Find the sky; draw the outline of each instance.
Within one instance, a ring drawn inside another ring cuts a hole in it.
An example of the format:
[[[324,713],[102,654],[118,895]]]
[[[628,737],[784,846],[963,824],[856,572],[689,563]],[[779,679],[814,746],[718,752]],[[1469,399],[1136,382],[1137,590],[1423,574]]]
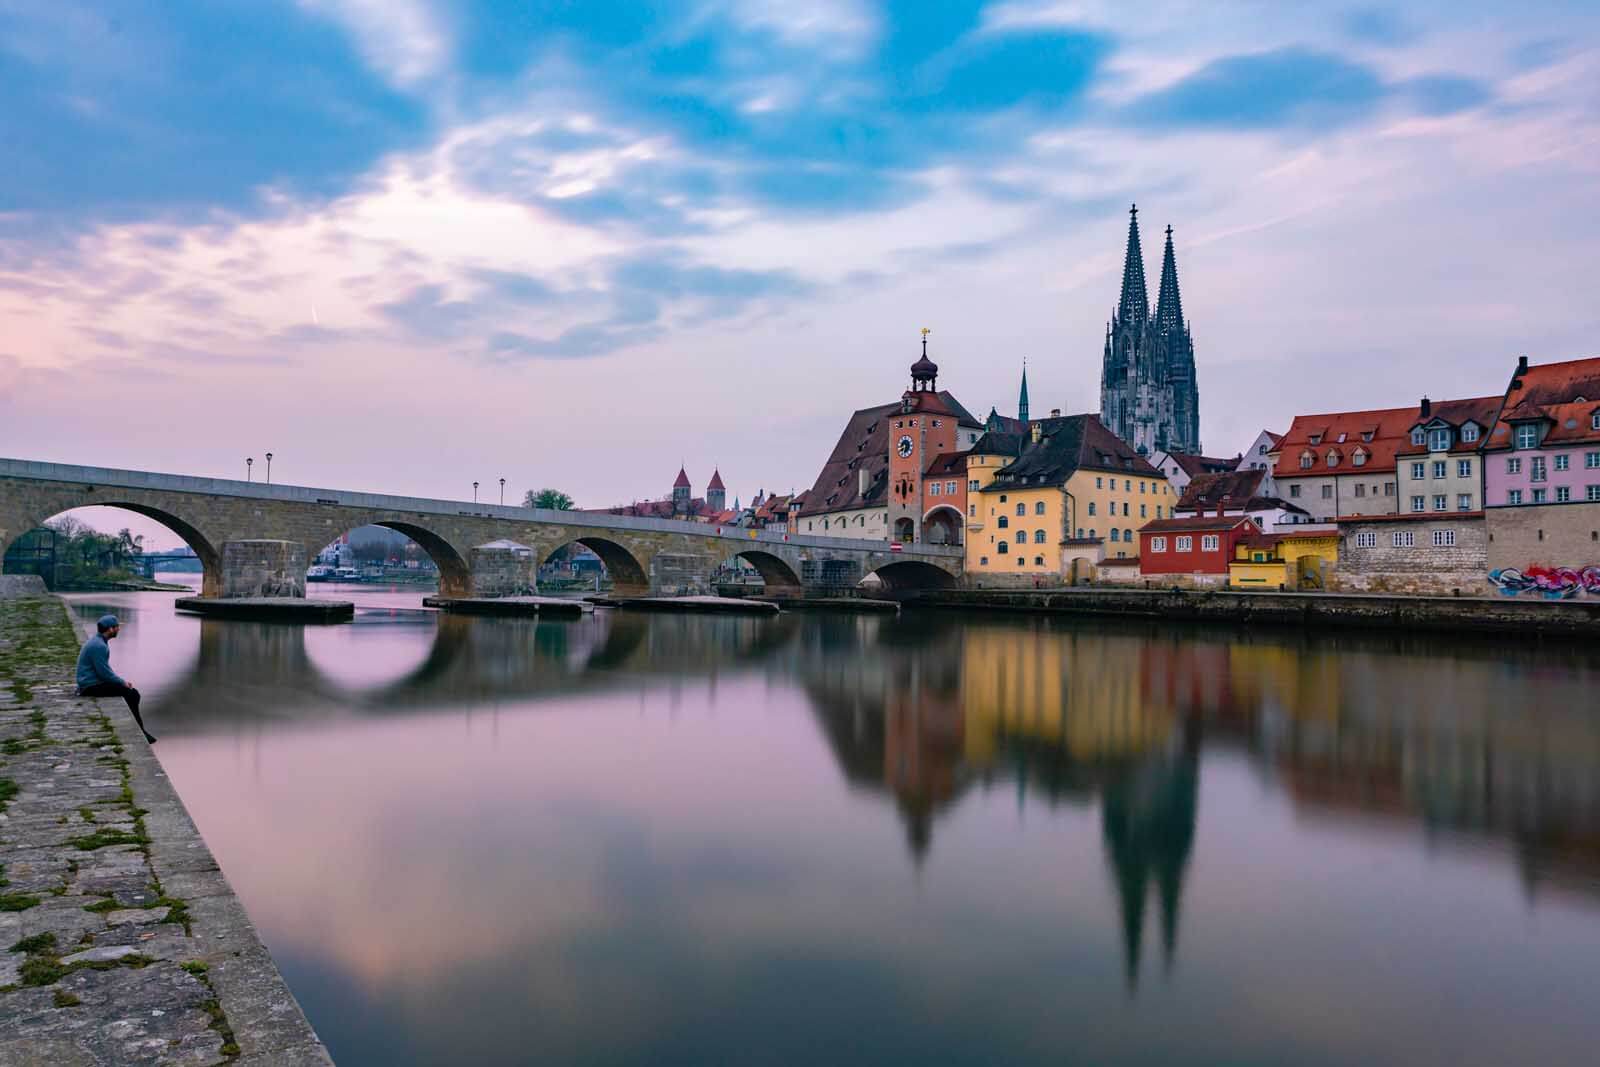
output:
[[[1500,393],[1519,354],[1536,363],[1599,355],[1600,6],[1589,2],[1351,4],[1165,0],[913,0],[502,0],[174,0],[161,4],[0,1],[0,456],[243,478],[246,457],[273,452],[276,482],[462,499],[506,477],[508,501],[548,484],[593,507],[665,495],[682,461],[699,493],[717,466],[734,496],[809,488],[851,410],[898,398],[925,326],[941,380],[971,411],[1013,413],[1024,359],[1034,412],[1096,410],[1105,326],[1118,294],[1130,203],[1138,202],[1152,293],[1168,223],[1195,341],[1204,450],[1228,456],[1301,413]]]

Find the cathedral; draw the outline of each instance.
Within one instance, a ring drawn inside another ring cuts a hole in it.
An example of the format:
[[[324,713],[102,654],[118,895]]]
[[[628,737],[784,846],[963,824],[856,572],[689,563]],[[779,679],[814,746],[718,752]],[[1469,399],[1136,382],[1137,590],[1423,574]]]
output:
[[[1135,204],[1130,213],[1130,225],[1120,301],[1107,328],[1102,369],[1101,422],[1146,457],[1157,452],[1200,453],[1198,388],[1190,327],[1183,317],[1170,226],[1166,229],[1166,244],[1156,310],[1150,313]]]

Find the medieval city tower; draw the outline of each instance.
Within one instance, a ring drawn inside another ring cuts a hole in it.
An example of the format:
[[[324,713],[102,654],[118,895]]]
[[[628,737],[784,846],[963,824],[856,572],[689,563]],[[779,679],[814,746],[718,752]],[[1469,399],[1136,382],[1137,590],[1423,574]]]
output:
[[[1198,389],[1190,324],[1183,317],[1170,225],[1166,231],[1166,243],[1157,306],[1153,315],[1149,310],[1136,204],[1131,209],[1123,282],[1119,302],[1108,325],[1103,356],[1101,420],[1121,438],[1147,456],[1159,451],[1200,453]]]
[[[940,395],[937,388],[938,366],[927,356],[927,332],[923,329],[921,357],[911,365],[912,387],[903,394],[899,408],[894,412],[889,441],[889,489],[887,501],[887,517],[892,540],[905,543],[922,542],[922,479],[927,466],[939,455],[956,449],[959,416]]]

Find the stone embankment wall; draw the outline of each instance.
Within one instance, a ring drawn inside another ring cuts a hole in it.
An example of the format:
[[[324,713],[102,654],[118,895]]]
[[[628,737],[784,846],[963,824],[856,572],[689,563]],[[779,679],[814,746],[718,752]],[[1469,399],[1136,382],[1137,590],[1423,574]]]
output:
[[[114,1065],[161,1064],[309,1067],[330,1061],[122,701],[77,698],[71,676],[79,640],[59,599],[21,595],[23,582],[0,581],[0,1064]]]
[[[922,594],[906,599],[907,606],[1118,616],[1134,618],[1198,620],[1232,624],[1296,627],[1300,626],[1505,633],[1523,636],[1600,638],[1600,602],[1461,597],[1455,598],[1338,594],[1152,590],[1081,587],[1051,591],[947,590]]]
[[[1365,522],[1342,529],[1338,565],[1328,571],[1329,591],[1360,593],[1387,593],[1430,596],[1482,596],[1494,592],[1488,582],[1488,541],[1486,524],[1481,520],[1455,521],[1447,514],[1434,521]],[[1454,532],[1455,545],[1433,546],[1432,537],[1435,528]],[[1371,547],[1357,547],[1357,534],[1372,533],[1377,543]],[[1412,535],[1412,547],[1395,547],[1395,534]]]

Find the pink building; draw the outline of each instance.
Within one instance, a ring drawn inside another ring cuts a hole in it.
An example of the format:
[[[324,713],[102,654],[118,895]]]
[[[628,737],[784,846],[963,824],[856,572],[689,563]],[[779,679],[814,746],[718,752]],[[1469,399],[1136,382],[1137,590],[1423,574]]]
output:
[[[1561,504],[1600,503],[1600,357],[1530,367],[1522,356],[1485,449],[1485,503],[1490,508]]]

